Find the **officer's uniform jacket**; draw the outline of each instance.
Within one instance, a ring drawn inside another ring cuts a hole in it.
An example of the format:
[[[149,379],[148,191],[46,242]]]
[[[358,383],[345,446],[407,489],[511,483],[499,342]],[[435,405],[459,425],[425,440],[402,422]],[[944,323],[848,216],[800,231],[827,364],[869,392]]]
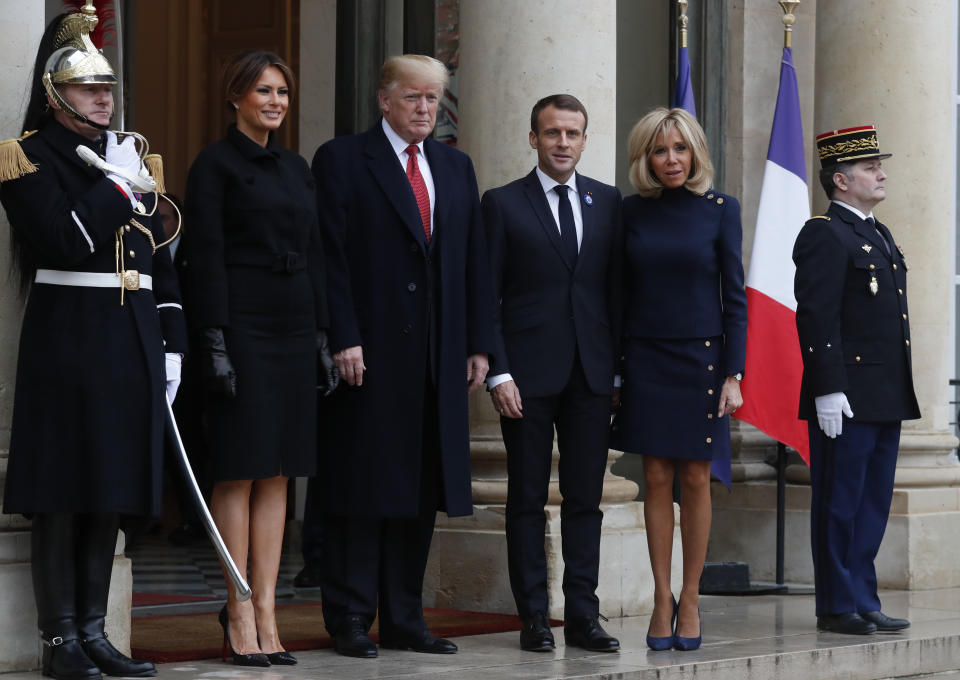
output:
[[[843,206],[832,203],[824,215],[810,218],[801,231],[794,246],[796,319],[804,368],[798,417],[808,420],[816,419],[815,397],[837,392],[845,392],[854,413],[853,420],[863,422],[889,422],[920,417],[912,379],[911,340],[907,302],[907,266],[904,256],[886,226],[876,222],[876,228]]]
[[[122,289],[118,275],[116,286],[102,287],[33,283],[27,299],[20,341],[9,460],[4,497],[4,512],[92,512],[155,513],[159,512],[165,405],[165,352],[186,352],[187,342],[177,282],[158,214],[151,218],[134,215],[129,199],[103,173],[82,161],[74,151],[81,143],[103,155],[103,147],[52,121],[18,143],[34,169],[0,184],[0,199],[16,237],[25,245],[23,266],[31,273],[36,269],[113,274],[124,270],[152,276],[152,289]],[[147,212],[154,208],[152,195],[141,198]]]

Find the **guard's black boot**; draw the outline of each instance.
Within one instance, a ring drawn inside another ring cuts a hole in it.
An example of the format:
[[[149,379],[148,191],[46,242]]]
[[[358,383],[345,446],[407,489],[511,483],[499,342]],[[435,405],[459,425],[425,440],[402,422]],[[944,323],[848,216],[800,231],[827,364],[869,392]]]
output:
[[[44,644],[42,659],[42,675],[62,680],[98,680],[102,677],[100,670],[85,653],[80,642],[76,622],[74,579],[74,516],[66,513],[41,513],[34,516],[31,534],[31,569],[38,615],[38,624]]]
[[[98,680],[102,678],[100,668],[92,662],[85,652],[80,642],[76,637],[69,639],[59,636],[48,638],[45,633],[42,638],[44,645],[42,659],[42,675],[61,680]]]
[[[79,631],[84,652],[106,675],[125,677],[146,677],[156,675],[156,668],[151,662],[129,658],[116,649],[108,640],[104,628],[111,575],[118,530],[118,516],[114,514],[86,514],[78,518],[78,551],[76,575],[80,587],[77,595]]]

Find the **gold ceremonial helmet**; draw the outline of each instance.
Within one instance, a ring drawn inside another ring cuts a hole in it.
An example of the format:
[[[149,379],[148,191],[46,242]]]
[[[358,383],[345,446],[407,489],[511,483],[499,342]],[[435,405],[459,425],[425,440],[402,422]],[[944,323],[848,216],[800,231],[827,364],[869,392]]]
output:
[[[68,15],[61,22],[54,39],[54,51],[48,59],[45,66],[42,81],[47,93],[62,110],[69,113],[81,122],[101,130],[106,130],[108,126],[93,122],[75,110],[60,94],[56,89],[56,85],[90,83],[116,84],[118,80],[110,64],[100,51],[94,45],[88,35],[96,28],[98,20],[93,2],[89,1],[81,7],[79,12]]]

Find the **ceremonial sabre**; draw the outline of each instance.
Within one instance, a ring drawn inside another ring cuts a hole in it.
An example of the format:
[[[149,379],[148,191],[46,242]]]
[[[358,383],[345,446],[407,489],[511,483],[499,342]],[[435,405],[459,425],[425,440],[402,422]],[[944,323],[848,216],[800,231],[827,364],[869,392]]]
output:
[[[233,560],[210,514],[196,480],[179,432],[173,412],[169,397],[165,397],[167,434],[176,446],[177,458],[183,474],[189,482],[189,486],[194,502],[202,523],[235,590],[237,601],[246,601],[251,597],[252,591]]]

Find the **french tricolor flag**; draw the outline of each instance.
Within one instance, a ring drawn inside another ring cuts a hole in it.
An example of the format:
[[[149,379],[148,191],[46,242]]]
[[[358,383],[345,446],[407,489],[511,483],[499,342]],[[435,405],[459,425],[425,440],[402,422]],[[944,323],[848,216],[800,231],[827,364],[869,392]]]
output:
[[[795,320],[796,302],[793,291],[795,267],[792,260],[792,249],[797,236],[810,215],[801,116],[797,80],[790,46],[783,49],[778,97],[763,180],[752,254],[746,285],[748,305],[748,328],[745,371],[741,386],[744,404],[735,414],[738,419],[753,425],[775,439],[795,449],[809,462],[809,446],[806,423],[797,418],[802,371],[802,362]]]

